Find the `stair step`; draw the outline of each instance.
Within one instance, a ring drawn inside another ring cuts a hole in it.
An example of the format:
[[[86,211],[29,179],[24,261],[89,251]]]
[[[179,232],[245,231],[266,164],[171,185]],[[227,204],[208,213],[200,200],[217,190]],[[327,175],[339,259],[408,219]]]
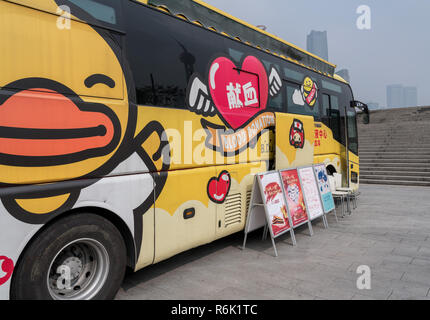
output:
[[[426,169],[430,168],[430,164],[420,163],[411,163],[399,162],[395,163],[389,162],[370,162],[368,163],[360,161],[360,169],[364,168],[385,167],[394,167],[415,168]]]
[[[363,139],[363,140],[375,138],[376,139],[385,139],[389,138],[394,139],[401,139],[405,138],[416,139],[423,139],[430,134],[430,130],[428,131],[417,131],[409,133],[406,132],[402,132],[402,134],[391,134],[386,132],[382,133],[378,133],[378,134],[374,133],[366,135],[359,135],[359,139]]]
[[[359,154],[360,157],[369,155],[376,156],[380,155],[405,156],[416,155],[425,156],[429,156],[430,158],[430,151],[422,151],[418,150],[408,151],[388,151],[380,150],[378,151],[360,151]]]
[[[404,153],[413,152],[422,152],[429,153],[430,155],[430,147],[421,148],[419,147],[405,147],[385,146],[376,147],[372,146],[373,147],[367,146],[360,146],[359,149],[359,153],[366,152],[406,152]]]
[[[426,168],[421,166],[414,167],[408,166],[410,167],[371,167],[360,165],[360,173],[365,172],[377,172],[381,171],[390,172],[406,172],[415,173],[430,174],[430,166]]]
[[[420,181],[429,182],[430,184],[430,177],[405,176],[401,176],[381,175],[365,175],[361,174],[360,177],[360,181],[361,179],[370,180],[380,180],[397,181],[401,180],[412,181]]]
[[[372,138],[366,139],[359,138],[358,140],[359,144],[390,144],[394,145],[403,144],[403,145],[412,144],[419,145],[428,144],[429,140],[425,138],[419,139],[407,139],[409,138],[401,139],[393,139],[389,138],[385,139]]]
[[[411,176],[426,177],[430,178],[430,170],[426,172],[420,171],[412,171],[408,170],[402,171],[397,171],[379,170],[375,170],[369,169],[369,170],[360,168],[360,176],[377,176],[381,175],[394,176]]]
[[[413,159],[393,158],[361,158],[360,156],[360,163],[364,164],[365,163],[404,163],[406,164],[413,163],[430,164],[430,159]]]
[[[393,185],[397,185],[416,186],[429,186],[430,188],[430,182],[416,181],[399,180],[395,181],[380,180],[364,179],[360,179],[360,184],[376,184]]]

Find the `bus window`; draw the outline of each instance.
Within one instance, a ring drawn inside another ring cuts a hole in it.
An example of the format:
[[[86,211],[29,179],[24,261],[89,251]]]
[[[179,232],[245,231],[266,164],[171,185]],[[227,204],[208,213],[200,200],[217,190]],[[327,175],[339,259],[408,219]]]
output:
[[[285,112],[287,111],[283,101],[283,96],[282,92],[278,93],[275,97],[269,96],[267,105],[270,110],[277,112]],[[280,74],[280,69],[279,65],[264,59],[262,59],[262,61],[266,69],[268,76],[270,73],[272,68],[275,68],[279,75]]]
[[[330,96],[330,108],[329,117],[330,127],[332,130],[334,139],[338,141],[341,141],[341,127],[339,105],[339,100],[337,96]]]
[[[214,33],[207,31],[190,23],[177,23],[177,18],[166,15],[160,15],[154,10],[130,1],[126,9],[127,19],[126,23],[127,27],[127,47],[128,59],[133,73],[136,89],[136,97],[138,105],[145,105],[186,109],[186,92],[189,81],[194,73],[204,74],[214,53],[224,50],[223,38]],[[145,15],[145,19],[140,18]]]
[[[244,53],[238,50],[230,48],[228,48],[228,52],[230,57],[237,63],[240,63],[242,61],[244,54]]]
[[[350,151],[357,155],[358,155],[358,139],[356,121],[356,114],[354,110],[349,109],[347,112],[347,116],[348,134],[348,146]]]
[[[304,74],[300,72],[298,72],[290,68],[286,68],[288,67],[284,68],[285,77],[292,80],[296,82],[302,82],[304,78]]]
[[[286,88],[287,100],[287,112],[289,113],[305,115],[313,116],[314,118],[318,120],[320,119],[319,108],[319,99],[317,99],[313,107],[308,106],[304,101],[301,91],[301,85],[288,81],[284,80],[286,85],[283,86]]]
[[[342,94],[342,90],[341,86],[338,85],[332,82],[326,80],[322,80],[322,86],[325,90],[326,89],[333,91],[337,93]]]
[[[120,2],[115,0],[69,0],[71,3],[84,10],[90,15],[94,18],[101,22],[110,24],[111,25],[118,25],[118,17],[117,15],[120,9]],[[71,12],[73,15],[73,7]]]
[[[322,97],[322,121],[325,125],[329,127],[330,125],[330,96],[326,94],[323,94]]]

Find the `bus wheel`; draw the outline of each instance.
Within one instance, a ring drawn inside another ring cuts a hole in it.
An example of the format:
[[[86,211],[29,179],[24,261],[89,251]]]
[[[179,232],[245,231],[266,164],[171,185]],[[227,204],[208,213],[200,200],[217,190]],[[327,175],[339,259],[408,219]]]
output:
[[[114,298],[123,280],[126,266],[126,248],[121,234],[111,222],[95,214],[83,213],[76,213],[59,220],[38,234],[21,257],[12,280],[11,299],[40,299],[69,300],[110,299]]]

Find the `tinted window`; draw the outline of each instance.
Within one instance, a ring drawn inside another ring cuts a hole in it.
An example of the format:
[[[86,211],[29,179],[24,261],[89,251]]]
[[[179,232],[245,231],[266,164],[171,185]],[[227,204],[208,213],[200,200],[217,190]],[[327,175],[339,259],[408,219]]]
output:
[[[139,4],[127,1],[126,18],[127,30],[127,47],[128,59],[135,79],[137,102],[139,104],[166,107],[185,108],[186,92],[189,80],[193,74],[197,73],[205,77],[207,73],[207,68],[211,60],[217,53],[221,54],[224,47],[222,37],[193,25]]]
[[[274,97],[273,97],[269,95],[268,106],[268,108],[276,112],[286,112],[286,107],[283,100],[283,93],[281,92]],[[281,74],[280,72],[281,68],[278,64],[273,62],[274,61],[269,61],[265,59],[261,59],[267,71],[268,76],[269,76],[272,69],[273,68],[275,68],[281,78]]]
[[[348,110],[347,113],[348,136],[348,144],[349,150],[356,154],[358,154],[358,140],[356,122],[356,114],[354,110]]]
[[[285,92],[287,97],[287,107],[288,113],[291,113],[305,115],[314,116],[314,118],[318,119],[320,118],[319,109],[319,101],[320,97],[318,97],[313,107],[309,106],[304,100],[301,89],[301,85],[293,82],[288,81],[284,81]]]
[[[112,0],[67,0],[70,2],[80,8],[84,10],[90,15],[94,18],[101,22],[113,25],[117,25],[119,21],[119,16],[121,4],[120,1]],[[71,12],[73,15],[73,7]]]
[[[324,80],[322,80],[322,86],[325,90],[326,89],[339,93],[342,93],[342,89],[341,86],[334,83],[330,81]]]
[[[330,96],[326,94],[323,94],[322,97],[322,121],[325,125],[330,126],[330,120],[329,122],[330,116]]]
[[[329,120],[330,124],[330,128],[332,129],[334,139],[338,140],[336,141],[341,141],[341,120],[339,106],[339,100],[337,96],[330,96],[330,110],[329,115],[330,119]]]
[[[301,83],[305,77],[303,73],[299,72],[287,67],[288,68],[284,68],[284,72],[285,76],[288,80],[294,80],[292,81],[297,82]]]

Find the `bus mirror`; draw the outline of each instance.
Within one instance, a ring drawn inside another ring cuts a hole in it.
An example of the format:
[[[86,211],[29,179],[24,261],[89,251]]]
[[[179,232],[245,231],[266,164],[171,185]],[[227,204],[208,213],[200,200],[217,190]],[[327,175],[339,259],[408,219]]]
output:
[[[367,105],[359,101],[351,101],[351,107],[356,108],[360,110],[362,114],[362,120],[364,124],[368,124],[370,123],[370,119],[369,110]]]

